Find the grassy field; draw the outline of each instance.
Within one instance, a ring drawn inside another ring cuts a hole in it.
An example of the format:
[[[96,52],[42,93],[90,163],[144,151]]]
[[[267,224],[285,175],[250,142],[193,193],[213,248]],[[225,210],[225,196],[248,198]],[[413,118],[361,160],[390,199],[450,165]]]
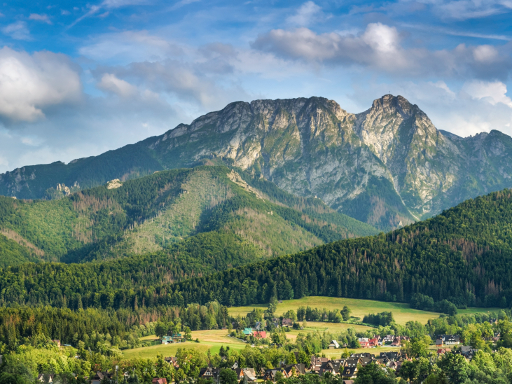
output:
[[[140,358],[153,358],[159,355],[170,356],[175,356],[176,352],[178,348],[194,349],[205,352],[210,349],[212,354],[218,353],[222,345],[231,347],[230,349],[240,350],[249,345],[234,338],[228,337],[228,330],[208,330],[206,331],[192,331],[192,338],[194,340],[199,339],[199,343],[189,341],[182,343],[163,345],[161,344],[153,346],[131,349],[123,351],[123,359]],[[157,340],[156,336],[152,335],[141,338],[142,341]]]
[[[287,338],[295,341],[299,333],[308,333],[317,331],[322,332],[327,331],[333,333],[337,333],[345,330],[349,328],[353,328],[357,331],[364,331],[374,328],[362,325],[341,323],[312,322],[307,322],[307,328],[300,330],[292,330],[286,333]]]
[[[363,318],[365,314],[387,311],[392,311],[396,322],[403,325],[408,321],[418,321],[425,325],[428,319],[439,317],[439,313],[430,312],[411,309],[408,304],[402,303],[380,302],[382,301],[341,298],[312,296],[294,300],[286,300],[278,304],[276,314],[280,315],[291,309],[295,310],[302,306],[330,310],[337,309],[341,310],[346,304],[352,311],[352,316]],[[253,306],[230,308],[229,313],[235,316],[239,314],[244,316],[254,308],[261,306],[257,305]]]
[[[366,314],[387,311],[392,311],[395,321],[399,324],[404,325],[409,321],[418,321],[425,325],[429,319],[440,317],[440,313],[411,309],[407,303],[401,303],[385,302],[370,300],[343,298],[316,296],[311,296],[295,300],[285,300],[277,305],[276,315],[281,315],[291,309],[296,311],[300,306],[322,309],[332,310],[337,309],[341,310],[346,304],[352,311],[351,315],[362,319]],[[236,307],[229,308],[230,315],[235,316],[239,315],[244,316],[255,308],[266,308],[266,305],[252,305],[254,306]],[[470,308],[458,311],[462,314],[470,314],[480,312],[499,311],[499,308]]]

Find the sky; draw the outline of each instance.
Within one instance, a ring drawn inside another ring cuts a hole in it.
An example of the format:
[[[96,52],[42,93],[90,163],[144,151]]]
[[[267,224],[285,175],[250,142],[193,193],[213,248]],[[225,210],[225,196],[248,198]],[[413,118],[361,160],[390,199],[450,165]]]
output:
[[[163,133],[181,123],[189,123],[208,111],[218,110],[235,101],[320,96],[335,100],[345,110],[356,114],[370,108],[373,100],[389,93],[403,96],[426,112],[436,127],[464,137],[496,129],[512,136],[512,22],[512,0],[427,0],[363,1],[350,0],[314,1],[254,0],[250,1],[162,0],[127,0],[55,1],[11,0],[0,5],[0,173],[27,165],[65,161],[95,155]]]

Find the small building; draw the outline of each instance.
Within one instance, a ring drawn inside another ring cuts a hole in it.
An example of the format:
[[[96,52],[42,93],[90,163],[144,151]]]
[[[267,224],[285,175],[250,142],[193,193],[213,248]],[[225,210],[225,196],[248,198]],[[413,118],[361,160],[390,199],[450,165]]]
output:
[[[165,378],[153,378],[152,380],[152,384],[168,384],[167,379]]]
[[[37,380],[38,381],[44,383],[53,383],[55,376],[55,374],[42,373],[38,375]]]
[[[179,368],[179,365],[177,361],[177,359],[178,358],[170,356],[172,357],[166,357],[164,358],[166,362],[172,365],[176,368]]]
[[[264,374],[263,377],[264,381],[270,381],[275,382],[277,372],[280,372],[280,370],[276,369],[266,369]]]
[[[61,343],[60,340],[53,340],[51,341],[57,345],[57,347],[61,348],[59,347],[61,347]]]
[[[199,373],[199,377],[201,378],[208,379],[210,378],[216,381],[218,379],[220,371],[218,368],[214,368],[210,366],[201,369]]]
[[[243,373],[243,377],[249,382],[256,382],[257,380],[256,373],[254,369],[252,368],[244,368],[242,369]]]
[[[253,334],[254,337],[263,339],[267,337],[267,335],[266,331],[254,331]]]
[[[246,328],[243,330],[243,334],[249,336],[253,334],[252,328]]]
[[[343,378],[350,379],[355,378],[357,375],[357,366],[355,367],[350,367],[346,366],[343,370],[342,375]]]
[[[336,340],[332,340],[329,346],[329,349],[338,349],[340,347],[338,342]]]
[[[173,339],[172,336],[162,336],[161,340],[161,344],[169,344],[173,343]]]
[[[282,326],[291,327],[293,326],[293,320],[288,318],[283,318],[282,322]]]
[[[112,377],[112,375],[107,372],[105,372],[97,371],[96,374],[91,377],[91,384],[101,384],[101,382],[105,379],[111,379]]]

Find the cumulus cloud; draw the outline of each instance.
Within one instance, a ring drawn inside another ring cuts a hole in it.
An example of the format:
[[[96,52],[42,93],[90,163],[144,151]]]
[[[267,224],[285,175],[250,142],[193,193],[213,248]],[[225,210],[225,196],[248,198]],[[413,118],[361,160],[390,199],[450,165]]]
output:
[[[506,45],[501,47],[508,52],[500,52],[498,48],[486,45],[478,46],[467,46],[462,44],[451,50],[443,50],[433,51],[423,48],[406,48],[403,42],[403,37],[396,28],[380,23],[370,23],[363,32],[356,34],[342,34],[335,32],[318,34],[307,28],[301,28],[290,30],[277,29],[261,35],[251,44],[253,48],[272,53],[284,58],[332,65],[369,67],[390,74],[402,76],[474,76],[487,79],[491,78],[502,79],[507,77],[512,66],[512,62],[509,53],[510,47]]]
[[[29,15],[29,20],[34,20],[43,22],[48,24],[51,25],[52,23],[48,16],[45,14],[37,14],[33,13]]]
[[[44,117],[44,108],[79,100],[82,90],[80,78],[78,72],[65,55],[52,53],[47,51],[37,52],[31,55],[25,52],[18,52],[4,46],[0,51],[0,115],[4,121],[34,121]]]
[[[508,107],[512,108],[512,100],[507,95],[507,87],[504,83],[496,81],[497,82],[487,82],[474,80],[465,83],[462,90],[472,97],[476,99],[483,99],[487,100],[490,104],[495,105],[498,103],[501,103],[508,106]]]
[[[3,28],[2,27],[2,32],[7,35],[16,40],[29,40],[31,39],[30,32],[27,27],[25,22],[23,21],[18,21],[16,22],[8,25]]]

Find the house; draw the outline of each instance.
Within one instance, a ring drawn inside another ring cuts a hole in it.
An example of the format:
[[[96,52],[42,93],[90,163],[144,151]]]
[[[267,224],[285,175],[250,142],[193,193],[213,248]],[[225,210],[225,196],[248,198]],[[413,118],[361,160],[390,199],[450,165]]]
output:
[[[460,349],[460,354],[464,356],[464,357],[468,359],[472,359],[473,356],[477,349],[475,349],[470,346],[462,346]]]
[[[370,348],[374,348],[378,346],[379,344],[379,338],[373,338],[369,339],[368,343]]]
[[[177,333],[172,335],[173,342],[182,342],[184,338],[183,337],[181,333]]]
[[[397,352],[381,352],[379,357],[382,358],[386,358],[389,360],[397,360],[399,357],[399,353]]]
[[[436,350],[438,355],[443,355],[451,351],[450,348],[440,348]]]
[[[391,345],[392,346],[400,347],[401,343],[401,341],[400,337],[396,337],[393,341]]]
[[[266,369],[263,377],[264,381],[270,381],[275,382],[277,372],[281,372],[280,371],[279,369]]]
[[[201,369],[199,373],[199,377],[201,378],[208,379],[210,378],[214,380],[217,380],[219,376],[220,371],[218,368],[214,368],[210,366]]]
[[[361,361],[361,365],[365,366],[373,361],[373,357],[364,357],[360,359]]]
[[[354,384],[354,380],[343,380],[343,384]]]
[[[283,368],[283,374],[287,377],[292,377],[294,372],[296,376],[297,375],[301,375],[305,374],[305,365],[301,363],[302,364],[296,364],[288,365]]]
[[[153,378],[152,380],[152,384],[167,384],[167,379],[165,378]]]
[[[260,330],[264,328],[262,324],[262,322],[256,322],[255,325],[255,329],[259,331]]]
[[[37,381],[45,383],[53,383],[54,377],[55,379],[55,374],[39,374],[37,378]]]
[[[253,334],[252,328],[246,328],[243,330],[243,334],[249,336]]]
[[[355,359],[364,358],[374,358],[375,356],[373,354],[369,353],[356,353],[351,355],[350,358],[357,358]]]
[[[329,349],[338,349],[340,347],[338,342],[336,340],[332,340],[329,346]]]
[[[165,357],[165,361],[170,364],[174,366],[175,368],[179,368],[179,367],[176,357]]]
[[[162,336],[161,341],[162,344],[168,344],[173,343],[173,339],[172,336]]]
[[[254,337],[263,339],[267,337],[267,335],[266,331],[254,331],[253,334]]]
[[[460,336],[456,335],[438,335],[436,339],[436,346],[443,345],[456,345],[460,344]],[[442,340],[443,343],[442,344],[438,344],[439,340]]]
[[[91,384],[101,384],[101,381],[105,379],[111,379],[112,377],[112,375],[107,372],[105,372],[97,371],[96,374],[91,377]]]
[[[311,372],[313,372],[318,374],[323,363],[325,363],[329,361],[329,359],[327,358],[317,357],[314,355],[312,355],[311,358]]]
[[[342,372],[343,371],[343,367],[340,362],[329,361],[324,363],[323,363],[318,373],[321,376],[328,372],[335,376],[340,374],[340,368]]]
[[[395,337],[392,335],[386,335],[382,340],[383,344],[388,345],[392,343]]]
[[[283,318],[282,322],[282,326],[291,327],[293,326],[293,320],[288,318]]]
[[[440,347],[444,345],[444,340],[441,338],[437,338],[435,343],[436,345],[436,347]]]
[[[345,361],[345,367],[352,367],[352,368],[356,367],[363,362],[361,360],[360,358],[352,357],[351,357]]]
[[[237,375],[237,379],[239,382],[243,379],[244,375],[243,370],[244,369],[238,368],[238,364],[237,367],[232,369],[235,373]]]
[[[342,375],[343,378],[351,379],[356,377],[357,375],[357,366],[355,367],[350,367],[346,366],[343,370]]]
[[[248,382],[256,382],[257,380],[256,373],[254,369],[252,368],[244,368],[242,369],[243,375],[243,377],[247,379]]]

